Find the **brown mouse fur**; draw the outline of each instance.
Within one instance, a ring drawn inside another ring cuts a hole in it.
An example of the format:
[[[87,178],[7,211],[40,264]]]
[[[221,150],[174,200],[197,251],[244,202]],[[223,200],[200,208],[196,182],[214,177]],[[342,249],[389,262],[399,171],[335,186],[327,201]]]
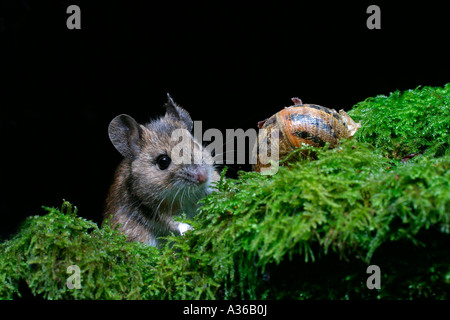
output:
[[[128,236],[129,240],[147,243],[156,246],[162,242],[157,237],[170,235],[171,233],[180,234],[190,228],[187,224],[174,221],[175,216],[184,212],[189,219],[196,215],[197,201],[212,191],[212,183],[219,180],[219,174],[214,170],[212,157],[191,134],[193,123],[187,111],[175,104],[170,97],[165,105],[166,115],[145,125],[141,125],[128,115],[120,115],[113,119],[109,126],[109,136],[114,146],[125,157],[116,171],[113,184],[110,188],[106,203],[105,217],[113,227],[117,228]],[[195,150],[202,156],[200,162],[187,164],[177,163],[171,157],[172,150],[179,141],[172,141],[172,134],[175,129],[186,129],[189,134],[190,144],[193,155]]]

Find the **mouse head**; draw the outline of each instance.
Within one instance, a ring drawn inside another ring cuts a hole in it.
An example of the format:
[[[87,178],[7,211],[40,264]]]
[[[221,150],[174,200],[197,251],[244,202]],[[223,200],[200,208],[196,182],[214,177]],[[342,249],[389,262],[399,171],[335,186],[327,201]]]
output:
[[[145,125],[140,125],[130,116],[123,114],[118,116],[111,121],[108,132],[111,141],[115,147],[124,157],[130,165],[131,171],[131,184],[134,192],[142,199],[153,201],[165,198],[172,200],[173,197],[181,197],[187,193],[196,198],[200,198],[210,191],[209,187],[213,169],[212,165],[213,161],[211,156],[192,135],[193,122],[188,112],[176,104],[168,94],[168,101],[165,105],[166,112],[164,116]],[[178,160],[184,154],[183,161]],[[186,158],[187,153],[191,156]]]

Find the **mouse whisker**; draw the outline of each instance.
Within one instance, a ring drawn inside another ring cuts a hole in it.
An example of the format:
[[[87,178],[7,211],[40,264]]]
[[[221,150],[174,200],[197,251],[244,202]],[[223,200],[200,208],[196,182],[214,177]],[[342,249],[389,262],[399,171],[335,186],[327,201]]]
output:
[[[173,205],[176,198],[178,194],[181,190],[182,189],[180,186],[173,197],[171,204],[171,213],[173,210]]]
[[[165,194],[162,198],[162,199],[159,203],[154,213],[155,214],[155,218],[158,219],[159,217],[159,209],[161,205],[166,198]]]

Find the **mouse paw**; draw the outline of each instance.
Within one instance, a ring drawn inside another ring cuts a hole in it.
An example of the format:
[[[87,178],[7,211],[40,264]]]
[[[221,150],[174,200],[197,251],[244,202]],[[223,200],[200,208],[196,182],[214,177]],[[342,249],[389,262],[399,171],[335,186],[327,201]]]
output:
[[[183,235],[186,231],[194,229],[188,224],[184,223],[179,223],[178,225],[178,229],[181,235]]]

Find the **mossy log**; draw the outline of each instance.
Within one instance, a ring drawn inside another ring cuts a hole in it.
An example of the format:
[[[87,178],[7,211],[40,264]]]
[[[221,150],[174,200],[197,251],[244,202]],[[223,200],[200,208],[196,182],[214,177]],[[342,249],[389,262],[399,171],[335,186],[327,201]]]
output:
[[[450,240],[450,154],[449,150],[450,106],[450,83],[443,87],[427,87],[370,98],[355,105],[349,113],[355,121],[361,121],[362,126],[353,139],[344,141],[334,149],[316,149],[316,160],[301,159],[270,177],[251,172],[241,172],[239,179],[221,179],[216,192],[202,200],[203,206],[194,220],[181,219],[195,227],[181,237],[171,237],[164,247],[158,249],[130,241],[106,224],[100,228],[94,223],[79,217],[67,201],[61,209],[47,208],[46,215],[29,217],[15,236],[0,243],[0,292],[0,299],[11,299],[28,294],[46,299],[450,299],[450,258],[448,247]],[[377,265],[381,272],[381,289],[371,289],[366,285],[368,265]],[[67,267],[77,265],[80,271],[80,289],[71,289],[66,285],[71,275]]]

